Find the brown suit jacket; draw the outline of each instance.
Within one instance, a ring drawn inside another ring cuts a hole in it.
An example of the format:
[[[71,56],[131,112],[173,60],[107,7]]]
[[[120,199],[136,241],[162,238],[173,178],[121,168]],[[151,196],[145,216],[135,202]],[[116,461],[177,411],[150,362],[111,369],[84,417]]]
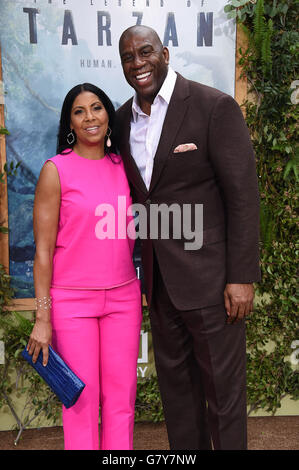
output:
[[[223,293],[226,283],[250,283],[260,280],[259,257],[259,197],[254,155],[248,130],[239,106],[233,98],[215,89],[186,79],[178,74],[176,85],[168,108],[155,158],[150,188],[147,190],[130,151],[129,141],[132,99],[128,100],[117,112],[116,129],[119,150],[122,156],[132,191],[133,200],[149,208],[151,204],[191,204],[193,224],[195,219],[195,204],[203,204],[203,245],[200,249],[191,251],[185,249],[186,239],[150,239],[142,240],[142,257],[145,283],[148,305],[151,301],[153,282],[153,249],[156,255],[164,281],[173,304],[180,310],[189,310],[223,303]],[[174,148],[183,143],[194,143],[198,149],[174,154]]]

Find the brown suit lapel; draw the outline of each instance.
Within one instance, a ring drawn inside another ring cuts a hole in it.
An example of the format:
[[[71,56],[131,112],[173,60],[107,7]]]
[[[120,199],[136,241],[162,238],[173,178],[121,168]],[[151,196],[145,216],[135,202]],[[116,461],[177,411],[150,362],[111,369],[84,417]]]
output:
[[[154,160],[154,164],[151,182],[149,192],[153,190],[158,181],[171,149],[172,145],[177,133],[183,122],[186,111],[187,111],[188,105],[189,88],[188,83],[181,75],[177,74],[177,80],[168,108],[156,154]]]

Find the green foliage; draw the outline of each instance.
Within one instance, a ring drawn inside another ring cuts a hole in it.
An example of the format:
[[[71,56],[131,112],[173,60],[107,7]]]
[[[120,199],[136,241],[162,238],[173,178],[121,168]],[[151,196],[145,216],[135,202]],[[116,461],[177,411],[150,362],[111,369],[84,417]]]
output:
[[[0,136],[1,134],[4,135],[9,135],[9,131],[5,128],[6,127],[0,126]]]
[[[164,420],[164,418],[157,377],[156,375],[145,379],[143,379],[138,382],[136,402],[135,412],[135,416],[136,420],[159,422]]]
[[[5,171],[1,171],[0,174],[0,183],[1,183],[5,184],[7,176],[12,176],[16,175],[17,170],[21,163],[22,162],[18,162],[15,166],[14,162],[12,162],[8,165],[7,163],[4,164],[3,169]]]
[[[161,398],[159,389],[158,380],[156,374],[146,378],[140,378],[138,381],[136,401],[135,410],[135,416],[136,420],[145,421],[149,421],[158,422],[164,420]],[[142,330],[145,332],[150,332],[151,327],[150,326],[149,311],[147,307],[143,307],[143,315]]]
[[[271,40],[273,32],[273,23],[271,19],[269,19],[267,24],[264,23],[264,29],[261,40],[261,61],[263,72],[266,75],[270,74],[272,70],[272,63],[271,44]]]
[[[280,1],[259,0],[255,3],[247,1],[242,5],[232,1],[226,11],[241,11],[237,17],[248,37],[248,48],[241,51],[240,65],[249,85],[250,100],[244,103],[247,123],[250,130],[255,151],[261,199],[261,259],[262,281],[257,287],[257,301],[254,314],[248,319],[247,334],[248,370],[248,403],[251,411],[260,408],[273,413],[279,408],[283,397],[288,395],[295,399],[299,399],[299,382],[298,365],[290,360],[293,345],[299,337],[298,318],[297,277],[296,260],[298,260],[298,220],[297,207],[298,195],[296,183],[298,182],[298,86],[298,53],[299,35],[297,27],[298,23],[298,12],[293,1],[284,0]]]

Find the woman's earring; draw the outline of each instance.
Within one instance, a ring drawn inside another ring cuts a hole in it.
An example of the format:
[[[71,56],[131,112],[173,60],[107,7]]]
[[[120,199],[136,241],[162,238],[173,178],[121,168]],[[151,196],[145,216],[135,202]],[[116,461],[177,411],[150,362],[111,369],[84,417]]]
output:
[[[108,130],[106,136],[107,136],[107,140],[106,144],[108,148],[111,147],[111,142],[110,138],[111,132],[112,132],[110,128],[108,126]]]
[[[71,145],[75,142],[75,136],[73,132],[73,130],[71,130],[71,131],[67,136],[67,142],[70,146]]]

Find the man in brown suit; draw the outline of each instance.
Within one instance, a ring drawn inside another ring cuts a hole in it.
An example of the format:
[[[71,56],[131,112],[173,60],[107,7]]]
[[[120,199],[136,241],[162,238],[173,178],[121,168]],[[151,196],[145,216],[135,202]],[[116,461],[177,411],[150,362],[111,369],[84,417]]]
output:
[[[185,79],[169,67],[169,52],[162,44],[156,32],[146,26],[135,26],[125,30],[120,39],[120,55],[125,78],[135,90],[136,94],[117,111],[117,134],[134,201],[146,207],[151,221],[151,206],[165,204],[170,207],[174,203],[183,209],[187,204],[190,211],[194,237],[200,237],[196,216],[199,205],[203,207],[203,238],[201,247],[185,244],[191,240],[184,232],[180,238],[171,235],[177,228],[174,215],[170,220],[170,237],[148,237],[142,241],[142,257],[147,299],[149,305],[156,366],[170,445],[170,449],[247,449],[246,394],[246,360],[245,317],[252,311],[254,294],[253,283],[260,280],[258,247],[259,233],[259,198],[254,156],[248,131],[239,107],[233,98],[215,89]]]

